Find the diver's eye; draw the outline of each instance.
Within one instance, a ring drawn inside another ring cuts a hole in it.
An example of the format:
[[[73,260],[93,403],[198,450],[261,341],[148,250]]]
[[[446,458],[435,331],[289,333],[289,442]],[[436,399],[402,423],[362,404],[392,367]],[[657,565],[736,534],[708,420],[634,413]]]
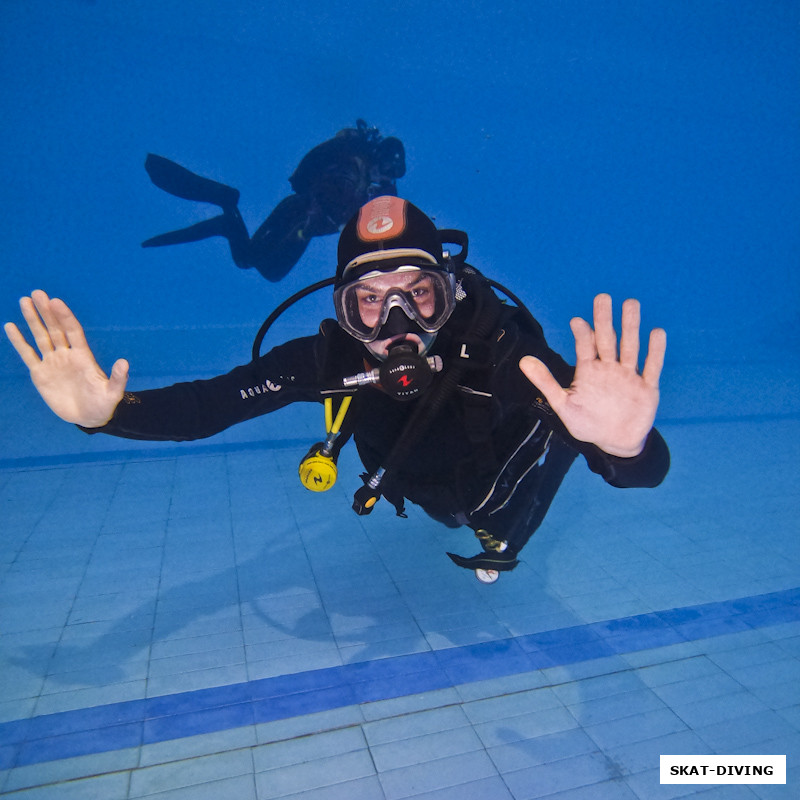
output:
[[[378,303],[382,302],[383,298],[376,293],[372,292],[359,292],[357,295],[358,302],[365,305]]]

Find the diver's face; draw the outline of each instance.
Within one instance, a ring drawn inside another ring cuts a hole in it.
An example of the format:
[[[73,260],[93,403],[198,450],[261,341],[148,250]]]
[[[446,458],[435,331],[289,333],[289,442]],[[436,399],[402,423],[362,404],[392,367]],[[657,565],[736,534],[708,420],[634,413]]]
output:
[[[394,291],[400,293],[413,302],[416,314],[427,320],[433,315],[435,308],[435,300],[432,279],[428,274],[420,271],[404,272],[385,273],[360,281],[356,287],[357,307],[360,318],[367,328],[373,328],[379,324],[381,314],[388,295]]]
[[[435,297],[431,277],[425,273],[411,271],[380,274],[359,282],[356,289],[358,313],[366,328],[373,328],[379,325],[387,298],[394,292],[398,292],[411,302],[416,315],[423,319],[430,319],[435,312]],[[425,335],[426,342],[418,333],[405,332],[371,342],[365,345],[375,356],[382,360],[387,357],[389,347],[402,341],[412,342],[420,353],[424,353],[430,345],[435,337],[429,333]]]
[[[415,343],[420,353],[429,348],[440,328],[447,322],[455,307],[455,276],[433,265],[429,268],[412,265],[405,265],[384,273],[376,269],[356,280],[339,286],[334,292],[334,303],[338,321],[342,329],[361,342],[378,357],[385,357],[388,347],[402,339]]]

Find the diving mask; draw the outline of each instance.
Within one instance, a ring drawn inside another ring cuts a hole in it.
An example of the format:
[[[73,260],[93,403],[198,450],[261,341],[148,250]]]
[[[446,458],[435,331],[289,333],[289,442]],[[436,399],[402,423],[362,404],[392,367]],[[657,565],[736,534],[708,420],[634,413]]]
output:
[[[455,307],[455,276],[449,272],[412,266],[402,266],[389,272],[375,270],[364,275],[358,280],[343,285],[334,292],[335,311],[340,325],[348,334],[367,344],[386,337],[384,329],[392,309],[397,308],[423,333],[432,334],[436,332],[447,322]]]

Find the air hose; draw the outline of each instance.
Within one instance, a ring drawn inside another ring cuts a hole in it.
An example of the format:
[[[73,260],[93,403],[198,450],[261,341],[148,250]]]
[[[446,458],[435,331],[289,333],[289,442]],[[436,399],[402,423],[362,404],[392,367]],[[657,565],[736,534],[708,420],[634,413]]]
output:
[[[266,334],[269,329],[279,316],[287,310],[292,305],[301,299],[314,292],[327,286],[332,286],[335,282],[335,278],[332,277],[319,281],[294,294],[274,309],[269,316],[265,319],[256,335],[253,343],[251,356],[253,361],[257,360],[260,356],[261,347]]]

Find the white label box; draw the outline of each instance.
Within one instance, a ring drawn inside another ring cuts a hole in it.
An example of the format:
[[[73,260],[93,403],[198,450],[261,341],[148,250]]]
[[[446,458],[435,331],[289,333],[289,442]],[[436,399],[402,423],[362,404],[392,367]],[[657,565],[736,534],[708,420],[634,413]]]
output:
[[[660,784],[786,784],[786,755],[660,755]]]

